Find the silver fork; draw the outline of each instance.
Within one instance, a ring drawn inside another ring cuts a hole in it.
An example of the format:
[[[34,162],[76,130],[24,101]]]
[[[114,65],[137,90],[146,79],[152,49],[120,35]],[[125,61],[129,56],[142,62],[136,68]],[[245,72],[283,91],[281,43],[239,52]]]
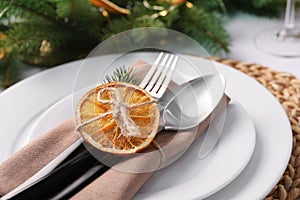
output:
[[[176,66],[177,64],[178,59],[178,55],[176,55],[168,53],[161,52],[150,69],[149,70],[144,78],[139,85],[141,87],[151,94],[150,95],[158,99],[163,95],[167,88],[170,82]]]
[[[3,197],[3,199],[7,199],[18,196],[18,197],[27,197],[31,195],[40,195],[45,196],[45,189],[48,193],[50,187],[40,186],[40,188],[34,189],[35,184],[39,188],[39,182],[44,181],[43,185],[48,185],[44,183],[47,182],[47,177],[52,176],[52,181],[55,177],[56,176],[58,184],[63,183],[65,178],[67,177],[63,177],[66,171],[70,170],[70,165],[75,171],[76,169],[75,164],[77,164],[79,168],[87,165],[83,162],[89,162],[90,160],[95,158],[86,151],[87,154],[82,155],[91,155],[88,157],[86,157],[84,161],[78,157],[76,161],[72,160],[68,161],[61,166],[55,170],[56,167],[82,143],[80,138],[66,150],[58,156],[50,163],[43,168],[36,174],[24,183],[19,186],[15,189]],[[178,60],[178,56],[173,54],[161,52],[139,85],[139,86],[147,91],[151,95],[155,98],[158,99],[163,96],[164,93],[168,87],[175,69]],[[83,182],[89,178],[94,174],[102,170],[103,174],[108,168],[102,164],[95,165],[97,166],[91,165],[92,168],[87,171],[88,175],[82,175],[76,182],[75,180],[75,185],[68,186],[65,190],[55,195],[55,200],[57,196],[58,197],[64,196],[67,190],[67,193],[71,191],[77,187],[80,181]],[[25,190],[25,193],[19,193]]]

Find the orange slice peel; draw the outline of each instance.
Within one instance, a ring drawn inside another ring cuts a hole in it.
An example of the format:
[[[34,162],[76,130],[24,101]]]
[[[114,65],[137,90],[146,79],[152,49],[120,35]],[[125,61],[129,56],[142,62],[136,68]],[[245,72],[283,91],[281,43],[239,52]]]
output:
[[[142,151],[150,145],[156,135],[160,117],[160,113],[157,100],[155,99],[143,89],[133,84],[120,82],[114,82],[112,83],[102,84],[90,90],[82,97],[77,105],[76,114],[76,121],[77,129],[85,140],[92,145],[102,151],[117,154],[130,154]]]

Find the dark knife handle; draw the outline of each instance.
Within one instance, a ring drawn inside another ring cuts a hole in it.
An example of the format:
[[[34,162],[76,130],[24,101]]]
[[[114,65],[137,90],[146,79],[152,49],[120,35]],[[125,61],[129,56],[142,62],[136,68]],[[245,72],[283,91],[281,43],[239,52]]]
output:
[[[83,149],[80,153],[73,157],[69,158],[47,175],[31,185],[27,188],[9,199],[29,199],[33,200],[46,199],[64,199],[72,196],[86,185],[109,169],[109,166],[104,165],[95,158],[90,152],[80,145],[79,149]]]

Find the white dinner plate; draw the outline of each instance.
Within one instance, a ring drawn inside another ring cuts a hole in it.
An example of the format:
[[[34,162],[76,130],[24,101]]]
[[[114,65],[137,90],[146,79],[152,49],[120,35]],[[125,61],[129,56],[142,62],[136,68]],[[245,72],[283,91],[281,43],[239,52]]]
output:
[[[199,148],[205,136],[204,134],[197,139],[190,148],[181,158],[171,165],[156,172],[146,184],[141,189],[136,195],[134,199],[155,199],[160,198],[165,199],[169,198],[174,199],[185,199],[204,198],[219,190],[232,181],[244,168],[250,159],[254,150],[256,138],[255,129],[250,117],[244,109],[234,99],[229,105],[226,111],[226,118],[221,137],[219,142],[210,154],[204,159],[198,159]],[[73,114],[72,105],[72,95],[69,95],[48,109],[35,123],[30,133],[34,138],[65,120],[71,118]],[[221,117],[212,122],[219,124],[224,119]],[[195,184],[202,189],[195,189]],[[181,173],[177,174],[179,170]]]
[[[288,119],[284,111],[281,106],[273,96],[263,87],[255,81],[247,76],[229,67],[216,62],[215,64],[218,70],[225,75],[227,82],[227,94],[241,104],[254,122],[257,136],[256,141],[257,145],[252,158],[247,166],[239,176],[226,187],[209,198],[216,199],[226,199],[230,198],[241,199],[259,199],[265,196],[278,181],[287,165],[291,151],[292,135]],[[36,117],[42,113],[51,105],[63,97],[71,93],[75,76],[79,68],[82,61],[79,61],[66,64],[46,71],[23,81],[15,85],[2,93],[0,97],[0,119],[3,124],[0,128],[1,137],[0,144],[1,148],[0,161],[11,155],[14,151],[28,142],[35,136],[28,134]],[[201,66],[207,64],[206,60],[196,57],[189,56],[189,59]],[[95,62],[111,59],[109,56],[99,58],[93,58]],[[156,195],[161,195],[171,187],[159,190],[156,190]],[[193,183],[194,192],[202,189],[197,187],[197,183]],[[143,194],[143,190],[147,193],[144,187],[136,198]],[[189,181],[175,186],[178,188]],[[220,141],[218,148],[223,144]],[[216,156],[213,152],[210,157]],[[213,180],[209,181],[213,184]]]

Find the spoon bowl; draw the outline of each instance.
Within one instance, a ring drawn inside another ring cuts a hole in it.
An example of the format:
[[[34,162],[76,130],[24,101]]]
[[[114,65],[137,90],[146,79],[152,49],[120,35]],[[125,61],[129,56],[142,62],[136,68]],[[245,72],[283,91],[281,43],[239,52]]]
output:
[[[177,87],[165,93],[165,95],[159,100],[161,105],[163,108],[162,117],[164,124],[164,129],[171,130],[182,130],[189,129],[196,126],[209,116],[216,107],[224,95],[225,93],[225,87],[226,85],[224,76],[220,74],[209,75],[200,77],[192,80]]]

